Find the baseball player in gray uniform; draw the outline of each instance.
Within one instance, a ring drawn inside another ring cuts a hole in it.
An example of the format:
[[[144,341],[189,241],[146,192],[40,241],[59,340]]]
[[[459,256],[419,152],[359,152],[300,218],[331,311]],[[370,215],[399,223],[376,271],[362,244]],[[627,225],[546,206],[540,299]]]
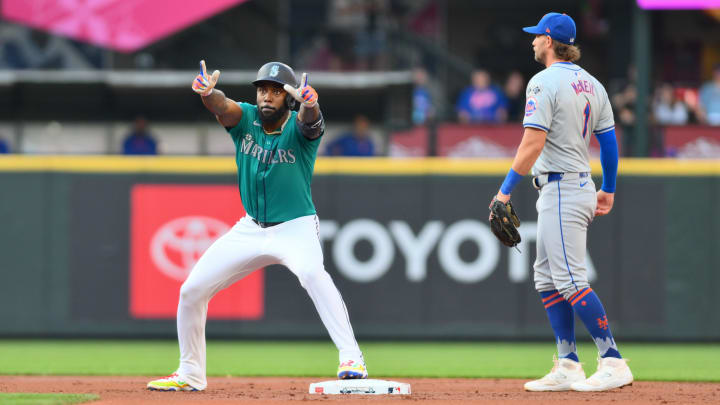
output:
[[[618,158],[613,115],[607,93],[601,83],[574,62],[580,58],[579,49],[574,45],[576,33],[575,23],[570,16],[558,13],[548,13],[536,25],[523,30],[536,36],[532,42],[535,60],[546,67],[529,81],[526,92],[524,134],[511,168],[495,199],[508,203],[514,185],[532,168],[534,187],[538,189],[537,256],[534,266],[534,281],[554,331],[558,350],[558,357],[551,372],[542,378],[525,384],[525,389],[531,391],[603,391],[632,384],[633,376],[614,341],[605,311],[598,297],[588,284],[585,260],[587,228],[595,216],[607,215],[613,207]],[[599,356],[597,372],[587,379],[577,356],[574,329],[574,314],[579,316],[597,345]],[[603,183],[597,193],[590,172],[588,146],[592,135],[600,142]]]

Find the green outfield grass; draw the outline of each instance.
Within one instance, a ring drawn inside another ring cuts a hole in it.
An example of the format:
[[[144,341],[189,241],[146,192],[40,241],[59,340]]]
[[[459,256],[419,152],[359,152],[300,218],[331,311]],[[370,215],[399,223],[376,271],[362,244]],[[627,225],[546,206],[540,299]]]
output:
[[[7,405],[61,405],[81,403],[99,399],[99,396],[92,394],[44,394],[32,393],[0,393],[0,403]]]
[[[441,343],[372,342],[361,344],[372,377],[428,377],[527,378],[543,375],[550,369],[555,346],[551,343]],[[0,375],[135,375],[152,376],[167,375],[176,369],[179,355],[177,341],[139,341],[69,340],[37,341],[0,340]],[[214,376],[332,376],[337,366],[337,351],[330,342],[304,342],[208,341],[208,374]],[[691,381],[720,381],[720,344],[665,344],[627,343],[620,346],[621,353],[628,359],[637,380]],[[592,372],[596,366],[596,349],[591,343],[580,343],[579,354],[587,372]]]

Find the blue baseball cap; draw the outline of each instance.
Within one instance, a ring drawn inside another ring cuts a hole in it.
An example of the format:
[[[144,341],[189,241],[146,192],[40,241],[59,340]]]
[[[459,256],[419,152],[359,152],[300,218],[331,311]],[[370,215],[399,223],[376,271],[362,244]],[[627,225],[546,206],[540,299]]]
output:
[[[542,18],[536,26],[524,27],[523,30],[528,33],[538,35],[548,35],[553,39],[568,45],[573,45],[575,41],[576,31],[576,26],[574,21],[569,15],[553,12],[551,12],[543,16]]]

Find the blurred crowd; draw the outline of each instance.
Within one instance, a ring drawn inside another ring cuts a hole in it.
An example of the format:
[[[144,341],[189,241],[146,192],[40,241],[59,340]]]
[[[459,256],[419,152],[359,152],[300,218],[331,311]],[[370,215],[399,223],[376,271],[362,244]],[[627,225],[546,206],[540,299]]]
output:
[[[414,126],[433,125],[442,122],[489,125],[521,123],[524,116],[526,78],[520,71],[511,71],[505,75],[493,77],[487,69],[476,69],[471,73],[468,85],[460,91],[454,103],[446,103],[442,85],[421,66],[413,69],[412,109],[411,118]],[[654,86],[651,100],[647,106],[651,133],[651,156],[673,156],[674,152],[663,147],[661,140],[663,129],[668,126],[699,125],[720,126],[720,63],[713,68],[712,78],[698,87],[680,86],[665,82],[659,82]],[[358,114],[346,131],[335,134],[324,141],[321,153],[332,156],[371,156],[383,154],[383,136],[372,130],[373,124],[367,116]],[[635,71],[630,67],[627,79],[613,91],[609,89],[617,127],[620,133],[624,134],[621,145],[625,155],[629,155],[632,148],[632,135],[634,130],[637,95]],[[137,117],[122,143],[122,153],[129,155],[158,155],[157,142],[148,129],[146,118]],[[0,133],[0,154],[13,152],[6,135]]]
[[[522,122],[524,114],[526,78],[518,71],[509,72],[501,82],[496,82],[487,70],[479,69],[472,72],[469,85],[460,92],[455,104],[456,117],[444,117],[446,121],[455,119],[460,123],[487,123],[494,124],[510,122]],[[697,124],[715,126],[720,126],[720,63],[713,70],[712,79],[704,83],[699,87],[679,86],[664,82],[659,83],[654,87],[652,101],[648,106],[652,124],[661,125],[678,125]],[[438,101],[442,98],[425,69],[417,67],[414,71],[414,80],[412,120],[415,125],[421,125],[432,119],[444,119],[438,116]],[[634,69],[630,69],[627,81],[618,91],[610,95],[617,125],[630,126],[634,125],[637,93]]]
[[[652,102],[648,105],[652,124],[661,125],[675,125],[698,124],[720,126],[720,63],[713,68],[712,79],[702,84],[699,88],[687,86],[680,86],[665,82],[657,83],[654,88]],[[628,82],[620,91],[612,96],[612,101],[616,116],[616,120],[623,125],[630,126],[634,125],[635,119],[634,115],[637,94],[634,69],[630,69]]]
[[[152,134],[149,130],[147,120],[143,117],[136,117],[131,131],[124,137],[122,152],[126,155],[157,155],[157,142]]]
[[[451,40],[473,32],[477,27],[459,23],[483,15],[490,27],[496,16],[514,17],[501,7],[493,9],[489,18],[484,8],[470,3],[462,7],[449,7],[436,0],[324,0],[320,1],[281,3],[292,30],[285,45],[273,55],[283,55],[295,65],[311,71],[391,71],[412,69],[412,92],[408,116],[388,118],[366,111],[358,111],[368,115],[347,116],[334,123],[319,151],[327,155],[356,156],[384,155],[388,153],[393,131],[407,129],[407,117],[414,128],[426,126],[432,135],[439,124],[484,125],[520,124],[524,117],[526,84],[538,65],[529,66],[496,57],[495,50],[516,46],[521,40],[527,46],[527,37],[517,29],[502,33],[497,44],[469,41],[469,46],[444,49]],[[6,22],[0,22],[0,69],[103,69],[112,60],[115,68],[177,68],[189,59],[173,45],[186,49],[186,41],[180,39],[131,56],[109,57],[103,49]],[[720,64],[716,65],[709,78],[707,62],[701,75],[699,68],[683,75],[676,73],[688,63],[673,62],[672,42],[666,41],[669,50],[655,58],[662,62],[652,74],[667,78],[652,83],[650,99],[646,103],[650,135],[650,155],[673,156],[663,144],[665,129],[678,126],[699,125],[720,130]],[[632,154],[636,124],[637,90],[635,71],[631,68],[623,79],[605,77],[603,81],[609,93],[624,155]],[[588,58],[588,70],[596,73],[598,46],[612,40],[607,28],[607,17],[623,11],[601,6],[604,2],[590,2],[583,8],[582,35],[596,56],[595,60]],[[156,137],[149,131],[146,119],[137,118],[122,143],[114,140],[111,153],[154,155],[163,152],[162,132],[155,124]],[[282,25],[283,18],[276,18],[274,6],[259,2],[250,3],[218,18],[268,19],[267,23]],[[8,128],[0,128],[0,154],[23,152]],[[209,24],[197,26],[194,36],[217,35],[216,27],[223,24]],[[284,41],[279,37],[258,37],[258,48],[273,50],[272,44]],[[699,14],[694,21],[707,25],[696,29],[701,33],[707,27],[717,27],[717,20]],[[710,61],[718,61],[717,45],[709,41],[696,49],[709,49]],[[623,75],[624,61],[618,69],[607,69],[606,75]],[[143,63],[143,57],[162,59],[162,64]],[[673,74],[662,74],[672,63],[677,65]],[[203,57],[218,57],[207,50],[202,47]],[[241,53],[236,59],[256,63]],[[239,70],[250,67],[229,65]],[[699,60],[700,51],[690,57]],[[146,110],[132,113],[150,115]],[[228,42],[217,49],[233,46]],[[429,154],[437,152],[427,147]]]
[[[711,127],[720,126],[720,63],[713,67],[711,79],[698,86],[691,86],[660,81],[654,84],[651,99],[647,104],[647,110],[650,134],[650,155],[672,157],[676,155],[677,151],[664,145],[664,134],[668,127],[690,125],[699,125]],[[632,136],[636,123],[636,117],[637,91],[635,70],[631,67],[628,73],[628,78],[626,82],[611,98],[617,126],[626,134],[624,148],[627,154],[633,149]],[[712,144],[706,147],[716,148]]]
[[[305,16],[324,16],[324,23],[319,26],[304,27],[304,35],[293,38],[291,49],[297,63],[312,70],[339,71],[361,70],[389,70],[398,68],[404,58],[399,56],[405,51],[399,38],[404,32],[420,36],[435,36],[439,30],[441,15],[436,1],[430,0],[331,0],[326,2],[300,3],[291,10],[291,17],[293,21],[303,22]]]
[[[442,115],[439,111],[444,103],[444,99],[440,94],[439,86],[430,79],[427,71],[423,68],[415,68],[413,75],[414,84],[412,104],[412,120],[415,125],[425,124],[430,120],[455,120],[463,124],[481,123],[499,124],[509,122],[521,122],[524,114],[525,98],[525,79],[520,71],[511,71],[504,79],[502,86],[495,83],[487,70],[483,69],[474,70],[471,75],[470,84],[461,91],[455,103],[455,113],[453,117],[446,113]]]

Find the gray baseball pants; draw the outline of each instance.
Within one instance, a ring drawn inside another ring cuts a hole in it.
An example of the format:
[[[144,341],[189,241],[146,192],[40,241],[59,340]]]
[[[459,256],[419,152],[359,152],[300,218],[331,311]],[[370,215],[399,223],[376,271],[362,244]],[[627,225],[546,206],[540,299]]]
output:
[[[586,256],[587,229],[594,216],[597,203],[595,185],[590,176],[578,173],[565,173],[560,180],[548,182],[548,175],[538,176],[535,181],[535,185],[540,187],[536,208],[538,212],[537,233],[537,256],[534,265],[534,279],[536,290],[540,292],[556,290],[567,299],[576,292],[589,286],[587,277]]]

